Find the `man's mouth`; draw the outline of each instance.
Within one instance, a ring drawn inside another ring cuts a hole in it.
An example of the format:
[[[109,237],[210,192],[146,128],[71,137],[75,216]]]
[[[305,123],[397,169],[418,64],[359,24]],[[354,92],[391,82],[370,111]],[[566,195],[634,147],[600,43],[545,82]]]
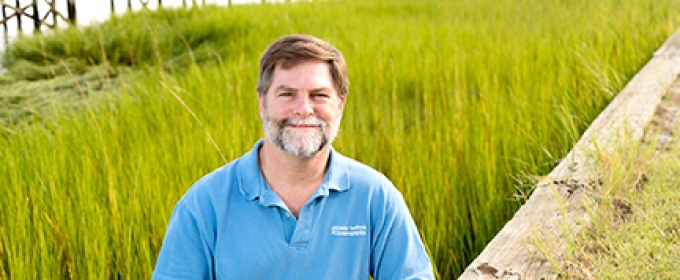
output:
[[[296,124],[298,125],[289,125],[290,127],[297,128],[317,128],[321,126],[317,125],[302,125]]]
[[[308,129],[321,128],[323,124],[319,121],[313,121],[311,122],[307,121],[303,122],[289,119],[287,119],[282,122],[282,127],[288,127],[298,129]]]

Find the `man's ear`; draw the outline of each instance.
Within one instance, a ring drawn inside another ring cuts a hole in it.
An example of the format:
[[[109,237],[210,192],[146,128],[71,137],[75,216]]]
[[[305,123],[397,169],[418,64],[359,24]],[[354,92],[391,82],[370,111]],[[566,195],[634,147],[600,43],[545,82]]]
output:
[[[263,116],[265,100],[263,99],[265,98],[262,94],[258,93],[257,92],[258,98],[258,100],[259,114],[262,119],[264,119],[264,114]]]
[[[343,96],[345,97],[340,97],[339,110],[342,111],[344,110],[344,106],[347,98],[347,96]]]

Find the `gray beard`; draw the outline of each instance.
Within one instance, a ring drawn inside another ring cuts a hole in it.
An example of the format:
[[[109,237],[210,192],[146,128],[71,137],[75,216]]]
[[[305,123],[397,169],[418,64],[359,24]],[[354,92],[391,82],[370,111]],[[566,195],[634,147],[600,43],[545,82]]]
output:
[[[263,110],[263,126],[266,137],[278,148],[294,156],[310,158],[315,155],[332,142],[338,134],[339,126],[341,117],[338,118],[336,122],[331,124],[317,117],[310,120],[301,121],[290,118],[286,118],[278,122],[270,118],[265,110]],[[309,131],[297,131],[288,127],[294,124],[316,125],[316,129]]]

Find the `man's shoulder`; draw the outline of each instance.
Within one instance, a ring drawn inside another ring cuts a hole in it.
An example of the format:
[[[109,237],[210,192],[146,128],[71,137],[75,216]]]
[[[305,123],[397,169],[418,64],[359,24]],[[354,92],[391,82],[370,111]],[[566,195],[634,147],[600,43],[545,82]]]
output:
[[[221,166],[206,174],[200,178],[192,185],[191,189],[204,189],[206,192],[214,188],[223,186],[229,183],[230,179],[235,175],[233,171],[238,162],[238,159],[236,160]]]
[[[237,165],[239,160],[237,159],[214,170],[206,174],[195,182],[185,193],[179,202],[189,207],[199,207],[208,204],[216,197],[225,197],[225,194],[231,192],[233,188],[238,186],[233,183],[236,178],[235,168]]]
[[[340,153],[334,150],[333,157],[332,162],[337,164],[342,167],[351,172],[367,172],[371,175],[381,176],[382,174],[374,168],[365,163],[346,155]]]
[[[362,184],[378,187],[393,187],[392,183],[388,177],[380,171],[369,165],[352,158],[336,153],[338,156],[338,161],[344,168],[352,185],[358,184]]]

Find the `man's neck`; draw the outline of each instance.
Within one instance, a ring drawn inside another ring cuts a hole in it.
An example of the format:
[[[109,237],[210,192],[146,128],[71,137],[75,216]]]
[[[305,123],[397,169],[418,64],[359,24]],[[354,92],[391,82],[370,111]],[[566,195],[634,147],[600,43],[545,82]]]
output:
[[[286,192],[295,191],[302,191],[301,189],[315,188],[323,182],[325,175],[330,154],[330,147],[325,147],[316,154],[310,157],[301,157],[292,155],[276,147],[268,140],[266,140],[259,152],[259,165],[267,181],[277,192],[282,191]]]

